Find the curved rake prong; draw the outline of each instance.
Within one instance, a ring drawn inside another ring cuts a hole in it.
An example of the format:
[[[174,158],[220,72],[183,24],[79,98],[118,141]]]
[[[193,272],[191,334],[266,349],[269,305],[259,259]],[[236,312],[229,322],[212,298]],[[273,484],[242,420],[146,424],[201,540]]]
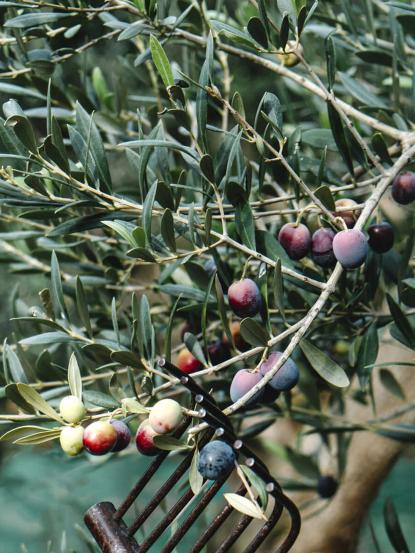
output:
[[[226,505],[222,510],[215,518],[192,548],[188,553],[199,553],[208,542],[214,534],[223,524],[232,513],[234,510],[230,504],[226,504]],[[245,486],[242,485],[236,492],[240,495],[245,495],[246,491]]]
[[[100,503],[90,508],[85,517],[86,524],[104,553],[146,553],[187,506],[194,496],[192,490],[188,488],[147,536],[139,546],[133,536],[156,509],[162,500],[170,493],[190,467],[194,455],[193,451],[188,453],[128,528],[122,518],[156,473],[170,452],[164,451],[158,455],[118,509],[109,503]],[[213,436],[227,441],[239,455],[245,458],[243,462],[263,480],[267,491],[274,499],[274,504],[269,517],[246,548],[244,553],[255,553],[260,545],[265,541],[286,508],[291,519],[291,527],[286,537],[275,553],[288,553],[299,533],[301,523],[299,511],[291,500],[284,495],[278,483],[271,475],[266,466],[235,433],[229,419],[220,409],[213,398],[202,389],[193,379],[165,360],[160,360],[159,365],[178,378],[180,383],[190,391],[196,404],[200,406],[199,413],[210,428],[201,434],[197,447],[202,448]],[[196,520],[211,502],[229,476],[228,475],[210,486],[187,517],[175,531],[159,553],[170,553],[182,539]],[[228,503],[215,518],[202,535],[191,548],[189,553],[199,553],[228,518],[235,510]],[[218,547],[215,553],[227,553],[253,520],[250,516],[243,514],[230,533]],[[188,416],[173,435],[178,438],[183,434],[191,421]],[[236,493],[242,496],[248,493],[243,484]]]

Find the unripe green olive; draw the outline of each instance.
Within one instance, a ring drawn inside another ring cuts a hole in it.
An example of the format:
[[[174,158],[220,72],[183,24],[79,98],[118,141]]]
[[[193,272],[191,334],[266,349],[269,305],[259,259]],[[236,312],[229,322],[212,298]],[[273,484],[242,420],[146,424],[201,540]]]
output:
[[[84,417],[86,413],[85,407],[81,400],[77,397],[72,395],[68,395],[61,399],[59,410],[62,417],[66,422],[73,423],[77,423],[81,421]]]
[[[152,408],[148,419],[151,426],[156,433],[161,434],[169,433],[175,430],[181,422],[183,418],[183,414],[181,406],[175,400],[169,399],[164,399],[157,402]]]
[[[285,67],[292,67],[298,64],[300,60],[297,54],[303,55],[303,48],[300,44],[297,46],[295,41],[288,41],[285,50],[280,49],[277,54],[278,57]]]
[[[81,426],[71,427],[63,427],[60,436],[60,443],[62,450],[70,456],[75,456],[79,454],[83,449],[83,442],[84,428]]]

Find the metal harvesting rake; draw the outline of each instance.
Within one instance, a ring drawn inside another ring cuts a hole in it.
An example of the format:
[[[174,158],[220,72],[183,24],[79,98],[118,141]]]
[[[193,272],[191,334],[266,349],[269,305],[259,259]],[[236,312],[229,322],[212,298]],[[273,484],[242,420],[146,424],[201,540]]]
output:
[[[190,467],[192,460],[193,452],[186,454],[174,471],[129,525],[124,522],[123,518],[136,501],[168,456],[170,451],[163,451],[158,455],[121,504],[117,509],[109,502],[96,503],[85,513],[85,522],[103,553],[146,553],[173,523],[177,524],[178,517],[194,497],[193,491],[189,486],[169,509],[164,517],[156,522],[150,533],[144,534],[145,538],[139,544],[135,536],[138,530],[143,530],[143,526],[159,505],[168,495]],[[212,397],[208,394],[189,376],[163,358],[158,364],[178,378],[180,383],[190,391],[195,402],[199,407],[199,415],[209,426],[198,443],[199,447],[203,446],[213,437],[219,438],[229,443],[237,453],[239,463],[244,462],[265,484],[265,489],[273,501],[272,508],[267,519],[244,549],[244,553],[254,553],[267,538],[280,519],[284,509],[291,519],[288,532],[274,551],[278,553],[284,553],[290,550],[298,535],[300,528],[300,514],[293,502],[283,493],[278,483],[260,459],[235,435],[229,418],[224,415]],[[211,484],[183,521],[175,527],[167,541],[157,549],[153,548],[154,553],[172,553],[183,538],[229,478],[229,474]],[[203,530],[196,542],[192,543],[187,553],[198,553],[203,549],[235,510],[228,503],[213,519],[209,525],[203,524]],[[238,521],[226,535],[223,540],[216,548],[215,553],[227,553],[252,522],[254,518],[242,514]],[[175,438],[180,437],[189,425],[191,419],[187,418],[176,431]],[[236,492],[240,495],[246,495],[247,489],[243,484]]]

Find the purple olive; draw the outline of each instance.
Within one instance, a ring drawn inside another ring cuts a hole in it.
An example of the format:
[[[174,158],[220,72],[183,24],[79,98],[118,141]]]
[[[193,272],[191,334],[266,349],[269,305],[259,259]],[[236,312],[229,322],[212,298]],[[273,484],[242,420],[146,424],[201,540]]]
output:
[[[366,259],[368,251],[368,245],[366,237],[362,231],[355,229],[351,229],[342,231],[336,234],[333,240],[333,250],[336,258],[345,269],[353,269],[359,267]]]
[[[217,340],[208,346],[208,351],[211,361],[213,365],[217,365],[231,358],[231,352],[230,348],[229,343],[219,340]]]
[[[278,235],[278,239],[290,258],[294,260],[299,260],[305,257],[309,253],[311,245],[311,235],[309,230],[304,224],[286,223],[281,229]]]
[[[128,426],[122,421],[116,420],[112,420],[111,423],[115,429],[117,433],[117,438],[115,444],[112,449],[113,452],[118,452],[124,449],[129,445],[131,437],[131,433]]]
[[[330,498],[334,496],[338,488],[338,481],[333,477],[329,475],[325,476],[321,476],[317,483],[317,492],[320,496],[322,498],[326,499]]]
[[[335,234],[335,232],[328,228],[321,228],[313,233],[311,247],[313,260],[318,265],[322,267],[332,267],[336,264],[336,259],[334,255],[332,245]]]
[[[409,204],[415,200],[415,174],[411,172],[405,172],[398,175],[394,180],[392,186],[392,196],[395,201],[400,204],[405,205]]]
[[[234,313],[241,318],[255,316],[260,310],[262,303],[260,292],[258,287],[254,281],[248,278],[235,282],[229,287],[228,294],[229,305]]]
[[[274,390],[281,391],[287,391],[293,388],[298,383],[299,377],[299,370],[295,362],[289,358],[278,370],[276,373],[268,383]],[[272,352],[266,360],[261,364],[260,369],[261,376],[264,376],[268,373],[280,358],[283,355],[282,352]]]
[[[369,238],[368,243],[372,250],[378,253],[384,253],[388,251],[393,247],[394,241],[394,232],[393,228],[390,224],[386,222],[375,224],[369,225],[368,232]]]
[[[246,369],[240,369],[234,376],[231,384],[230,391],[230,395],[232,402],[236,402],[248,392],[257,384],[259,383],[263,376],[258,372],[252,372]],[[261,400],[263,394],[263,390],[259,390],[245,405],[251,406]]]

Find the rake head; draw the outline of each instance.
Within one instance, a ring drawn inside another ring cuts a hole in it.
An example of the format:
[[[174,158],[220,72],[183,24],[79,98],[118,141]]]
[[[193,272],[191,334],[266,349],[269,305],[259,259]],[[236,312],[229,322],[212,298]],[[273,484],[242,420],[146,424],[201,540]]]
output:
[[[123,518],[136,501],[168,456],[170,451],[163,451],[156,458],[133,488],[117,510],[111,502],[101,502],[91,507],[85,514],[85,522],[103,553],[146,553],[173,523],[177,524],[177,519],[195,496],[189,486],[161,520],[156,523],[153,528],[139,544],[134,537],[160,504],[189,469],[192,462],[193,452],[187,454],[167,480],[161,484],[159,490],[139,513],[128,527]],[[230,444],[238,455],[238,463],[247,465],[265,484],[265,488],[273,503],[266,521],[244,549],[244,553],[254,553],[266,539],[279,520],[284,510],[288,513],[290,520],[290,527],[281,544],[273,552],[278,553],[288,552],[297,538],[300,528],[300,515],[297,508],[288,497],[284,495],[276,479],[272,477],[267,468],[257,456],[235,435],[230,421],[218,407],[214,399],[208,394],[188,375],[183,373],[175,366],[163,359],[159,361],[159,365],[174,375],[191,393],[195,402],[199,407],[199,415],[209,426],[197,443],[200,448],[214,437],[219,438]],[[228,475],[221,479],[214,481],[185,518],[171,534],[167,542],[154,553],[171,553],[183,538],[229,478]],[[209,525],[203,524],[204,530],[195,543],[193,543],[187,553],[198,553],[203,549],[235,510],[228,503],[213,519]],[[247,515],[241,515],[239,521],[233,525],[220,545],[216,546],[216,553],[228,552],[254,519]],[[190,423],[188,417],[174,434],[176,438],[183,434]],[[242,485],[236,492],[243,497],[247,492],[246,485]]]

